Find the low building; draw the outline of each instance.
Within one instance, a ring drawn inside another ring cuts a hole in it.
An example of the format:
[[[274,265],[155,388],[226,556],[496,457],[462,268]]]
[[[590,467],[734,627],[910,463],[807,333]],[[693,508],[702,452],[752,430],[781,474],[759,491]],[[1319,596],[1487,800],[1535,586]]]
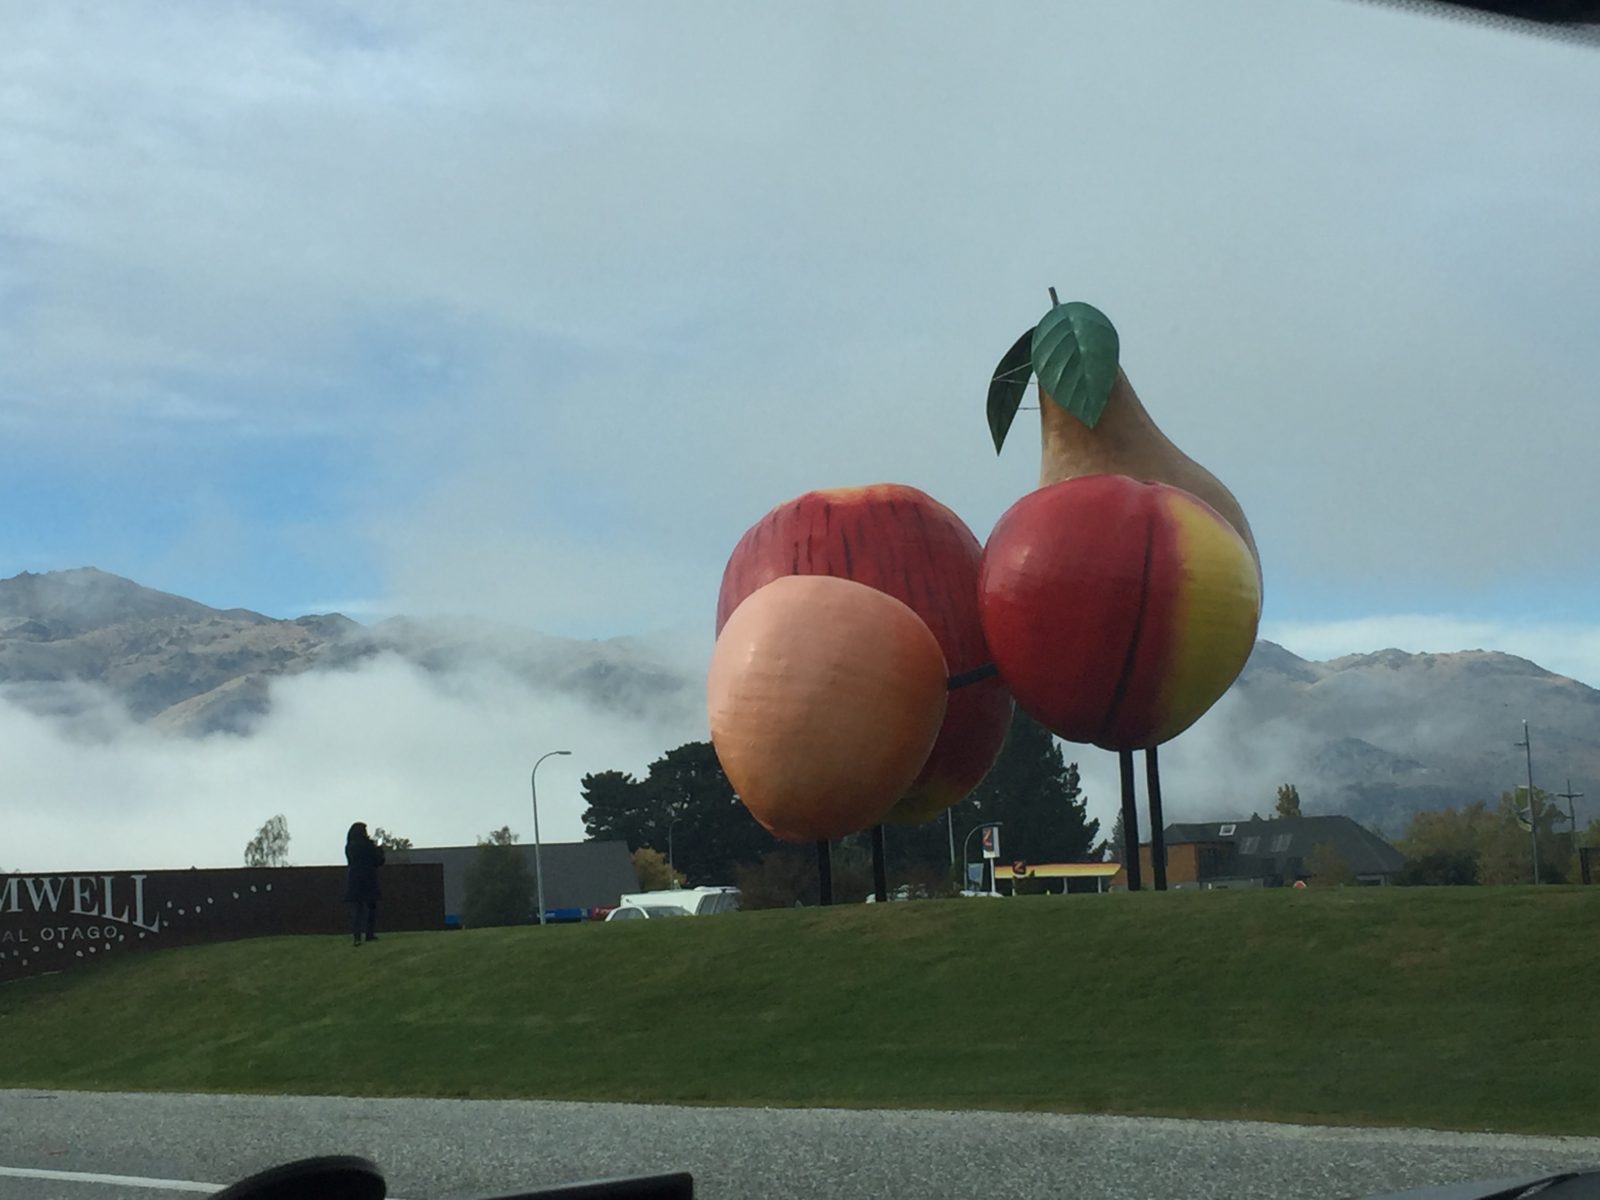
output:
[[[1044,892],[1064,894],[1074,890],[1104,891],[1120,868],[1116,863],[1099,862],[1027,863],[1017,862],[1010,865],[996,864],[994,871],[996,884],[1008,883],[1008,892],[1015,893],[1017,880],[1040,880]]]
[[[1332,815],[1201,823],[1175,823],[1164,828],[1168,887],[1221,888],[1290,886],[1301,880],[1314,881],[1314,856],[1322,846],[1327,857],[1347,867],[1358,885],[1392,884],[1406,865],[1404,856],[1385,840],[1345,815]],[[1145,842],[1140,846],[1141,886],[1150,887],[1153,881],[1151,846]],[[1113,889],[1126,888],[1126,872],[1120,869],[1112,882]]]
[[[545,875],[544,898],[546,912],[571,911],[616,907],[622,894],[639,891],[639,883],[626,842],[605,840],[573,843],[544,843],[539,851]],[[394,861],[442,864],[446,925],[460,926],[465,905],[467,874],[478,854],[479,846],[417,847],[394,855]],[[523,856],[531,876],[535,870],[534,845],[520,843],[512,847]]]

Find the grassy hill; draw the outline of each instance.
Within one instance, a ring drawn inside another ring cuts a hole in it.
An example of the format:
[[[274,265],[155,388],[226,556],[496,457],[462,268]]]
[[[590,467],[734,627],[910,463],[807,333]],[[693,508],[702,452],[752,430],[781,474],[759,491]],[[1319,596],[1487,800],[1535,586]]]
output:
[[[1055,1109],[1600,1134],[1600,1032],[1593,998],[1600,989],[1600,887],[1133,894],[959,901],[752,913],[662,923],[395,935],[356,950],[339,938],[269,939],[154,953],[0,988],[0,1086],[602,1099],[699,1103]]]

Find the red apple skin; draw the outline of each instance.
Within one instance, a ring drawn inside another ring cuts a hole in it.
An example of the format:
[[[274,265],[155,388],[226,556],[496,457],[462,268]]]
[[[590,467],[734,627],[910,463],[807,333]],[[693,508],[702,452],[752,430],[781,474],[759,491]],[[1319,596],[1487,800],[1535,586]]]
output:
[[[1022,497],[999,519],[984,552],[979,586],[982,623],[999,672],[1023,709],[1063,739],[1119,750],[1146,748],[1169,740],[1198,719],[1229,688],[1250,655],[1260,615],[1261,587],[1254,557],[1236,530],[1202,500],[1178,488],[1110,474],[1082,476],[1049,485]]]
[[[811,491],[775,507],[741,537],[726,566],[717,603],[717,632],[743,599],[772,580],[787,575],[829,575],[869,585],[905,603],[931,628],[953,677],[991,663],[978,614],[978,570],[983,548],[959,516],[924,492],[907,485],[881,484]],[[922,771],[886,819],[898,824],[927,822],[966,795],[985,777],[999,753],[1011,720],[1012,700],[1004,685],[994,676],[951,690],[943,726]]]

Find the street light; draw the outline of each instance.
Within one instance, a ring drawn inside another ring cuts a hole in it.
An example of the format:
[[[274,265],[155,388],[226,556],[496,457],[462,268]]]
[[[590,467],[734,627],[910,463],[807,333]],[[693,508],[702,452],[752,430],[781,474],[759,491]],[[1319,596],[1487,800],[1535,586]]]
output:
[[[961,880],[963,887],[965,891],[967,858],[970,841],[973,835],[986,828],[999,828],[1003,823],[999,821],[991,821],[981,823],[970,830],[963,841],[962,856],[963,879]],[[994,891],[991,867],[991,892]]]
[[[1577,832],[1574,801],[1580,798],[1584,798],[1584,793],[1573,793],[1570,777],[1569,776],[1566,782],[1567,791],[1558,794],[1558,798],[1567,800],[1569,805],[1569,822],[1571,829],[1573,848],[1577,847]]]
[[[668,832],[668,858],[669,874],[673,882],[673,886],[676,886],[676,878],[673,842],[673,831],[680,817],[674,816],[669,819]]]
[[[1540,884],[1540,870],[1538,846],[1538,824],[1531,761],[1531,740],[1526,719],[1522,722],[1524,735],[1522,741],[1514,744],[1518,747],[1526,749],[1528,806],[1532,844],[1533,870],[1533,881],[1536,886]]]
[[[538,767],[547,758],[553,756],[566,756],[571,754],[571,750],[555,750],[542,755],[534,764],[530,777],[530,786],[532,798],[534,833],[536,888],[538,911],[538,922],[541,926],[545,924],[545,909],[541,849],[537,801],[536,778]]]

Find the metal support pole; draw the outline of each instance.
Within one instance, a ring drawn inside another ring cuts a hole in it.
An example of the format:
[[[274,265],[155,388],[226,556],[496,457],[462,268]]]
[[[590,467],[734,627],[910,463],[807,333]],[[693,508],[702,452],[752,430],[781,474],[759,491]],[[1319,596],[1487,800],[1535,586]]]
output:
[[[1572,791],[1570,776],[1566,781],[1566,791],[1559,794],[1559,798],[1567,800],[1569,805],[1569,823],[1573,840],[1573,847],[1577,849],[1577,829],[1575,813],[1575,799],[1584,798],[1584,793],[1576,793]]]
[[[952,805],[946,809],[947,817],[947,833],[949,845],[950,865],[954,867],[956,860],[956,851],[954,842],[953,825],[953,811],[955,806]]]
[[[1121,781],[1121,806],[1124,836],[1124,864],[1129,892],[1141,890],[1142,872],[1139,855],[1138,815],[1136,806],[1133,755],[1131,750],[1123,750],[1118,752]]]
[[[1531,740],[1526,719],[1523,720],[1524,735],[1523,740],[1515,745],[1525,749],[1526,753],[1530,825],[1530,834],[1532,846],[1533,868],[1533,881],[1536,886],[1541,883],[1538,844],[1538,824],[1531,761]]]
[[[1168,890],[1167,871],[1158,751],[1156,747],[1150,747],[1145,752],[1147,772],[1147,797],[1151,826],[1151,852],[1154,889],[1158,891]]]
[[[1001,827],[1003,823],[998,821],[987,821],[971,828],[963,841],[961,856],[961,869],[960,890],[964,892],[968,889],[969,882],[967,874],[969,849],[971,838],[982,830],[990,827],[997,828]]]
[[[871,836],[873,867],[874,893],[876,902],[881,903],[888,901],[885,838],[884,827],[880,824],[872,827]]]
[[[818,863],[820,904],[826,906],[832,905],[833,899],[831,860],[831,845],[826,839],[816,842]]]
[[[542,755],[535,763],[530,774],[530,786],[533,815],[537,916],[540,926],[545,924],[545,903],[542,866],[542,849],[539,826],[536,784],[537,769],[547,757],[570,755],[570,750],[555,750]]]

